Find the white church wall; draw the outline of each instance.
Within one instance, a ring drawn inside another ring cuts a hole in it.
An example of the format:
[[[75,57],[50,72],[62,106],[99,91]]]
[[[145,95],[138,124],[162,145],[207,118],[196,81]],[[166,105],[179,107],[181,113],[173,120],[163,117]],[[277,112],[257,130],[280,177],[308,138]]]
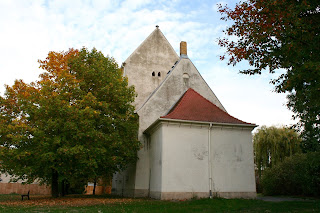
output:
[[[200,74],[189,59],[183,58],[178,63],[161,86],[158,89],[142,107],[137,112],[139,116],[139,140],[144,144],[146,143],[146,139],[142,132],[147,128],[161,116],[165,115],[171,107],[175,104],[188,88],[192,88],[224,110],[223,107],[210,88],[203,79]],[[148,195],[149,171],[149,154],[147,148],[142,148],[138,153],[139,160],[137,162],[135,177],[135,189],[136,187],[135,196],[138,197],[143,197]],[[184,77],[184,73],[190,76],[186,84]]]
[[[139,135],[139,139],[142,144],[143,147],[138,151],[138,160],[136,163],[136,168],[135,173],[131,173],[135,175],[136,176],[130,176],[131,178],[135,180],[134,188],[135,188],[134,192],[134,196],[137,197],[147,197],[149,193],[149,179],[150,167],[149,163],[150,163],[149,155],[149,150],[147,146],[147,137],[140,133]]]
[[[153,193],[150,193],[151,197],[159,199],[189,199],[193,197],[209,197],[209,169],[211,169],[212,184],[211,188],[213,196],[229,198],[252,198],[256,197],[255,181],[254,171],[252,138],[251,133],[253,126],[230,125],[212,123],[210,131],[210,144],[211,168],[209,168],[209,161],[208,157],[209,153],[208,144],[210,122],[197,122],[173,120],[160,120],[150,127],[147,131],[151,136],[151,169],[158,178],[156,182],[155,177],[151,177],[150,188]],[[158,190],[160,186],[161,190]]]
[[[138,96],[135,101],[136,110],[139,116],[139,130],[138,137],[143,147],[138,153],[139,160],[137,161],[136,165],[120,174],[119,178],[127,182],[115,183],[118,191],[128,195],[132,193],[136,197],[144,197],[150,195],[154,197],[159,197],[158,193],[159,186],[163,192],[160,198],[171,197],[179,198],[178,194],[169,194],[174,191],[163,191],[170,188],[163,185],[164,181],[169,186],[177,187],[177,193],[185,193],[185,191],[179,191],[179,187],[185,182],[178,182],[172,181],[175,177],[168,176],[168,180],[162,179],[168,175],[163,173],[156,175],[159,171],[155,168],[158,166],[164,166],[164,159],[160,160],[162,164],[157,165],[156,162],[159,158],[152,147],[148,147],[148,139],[143,133],[146,129],[160,117],[165,115],[168,111],[188,88],[192,88],[220,108],[225,111],[222,105],[193,64],[188,58],[179,58],[171,46],[158,28],[129,56],[129,58],[125,61],[123,70],[129,81],[129,85],[134,85]],[[188,165],[197,165],[199,162],[199,171],[195,171],[193,175],[186,175],[185,179],[188,183],[196,179],[199,188],[192,188],[196,186],[187,187],[189,197],[193,197],[198,189],[197,197],[208,196],[209,181],[207,176],[207,184],[203,183],[202,178],[208,175],[208,162],[204,173],[201,171],[205,166],[200,166],[200,160],[196,161],[192,158],[187,158],[185,167],[188,171]],[[161,135],[166,135],[170,141],[176,141],[180,136],[187,144],[180,144],[186,152],[186,155],[192,155],[190,148],[194,141],[201,141],[199,143],[208,143],[207,139],[200,139],[208,137],[208,132],[199,134],[205,129],[196,130],[183,132],[177,131],[179,134],[175,136],[176,132],[166,127],[162,130],[169,133],[162,132]],[[175,160],[175,153],[169,158],[169,154],[176,148],[174,143],[167,142],[167,138],[162,138],[156,134],[152,140],[166,142],[163,149],[163,153],[168,152],[168,159]],[[229,188],[225,188],[225,183],[218,178],[217,185],[220,191],[229,192]],[[176,60],[179,60],[174,69],[168,74],[167,73]],[[150,180],[150,171],[156,174]],[[224,140],[232,140],[234,139],[219,137]],[[165,145],[172,148],[166,151]],[[215,171],[221,171],[217,166]],[[180,166],[175,169],[183,170]],[[243,146],[248,145],[243,141]],[[180,145],[176,151],[181,149]],[[189,137],[184,137],[190,133]],[[219,142],[215,142],[219,147]],[[228,175],[230,173],[226,172],[224,174]],[[151,75],[154,71],[155,76]],[[184,166],[183,161],[180,165]],[[157,146],[162,143],[156,143]],[[153,95],[149,96],[153,91]],[[202,191],[206,186],[206,190]],[[236,192],[239,188],[235,188]],[[190,144],[187,146],[182,145]]]
[[[162,139],[163,141],[162,134],[162,129],[159,124],[155,129],[153,133],[151,133],[151,135],[150,140],[148,145],[150,152],[150,177],[149,188],[150,192],[149,193],[150,197],[158,199],[162,198],[161,197],[161,192],[162,172]]]
[[[209,196],[208,162],[208,125],[200,125],[180,123],[163,123],[161,127],[163,130],[163,148],[162,152],[163,157],[162,162],[162,192],[161,199],[189,199],[195,197],[201,198]]]
[[[133,85],[135,86],[135,90],[138,95],[135,100],[134,104],[137,109],[143,104],[145,100],[158,86],[163,80],[168,72],[177,60],[179,60],[179,57],[161,31],[157,27],[141,44],[126,60],[123,65],[124,69],[124,73],[128,78],[128,82],[129,86]]]
[[[252,135],[251,134],[252,128],[218,126],[214,126],[211,131],[211,148],[212,170],[213,183],[212,184],[214,195],[229,198],[237,197],[246,198],[252,198],[256,196],[253,153]]]
[[[139,109],[149,95],[156,89],[166,76],[168,72],[177,60],[179,60],[179,57],[160,30],[157,27],[130,56],[126,60],[123,65],[124,75],[128,77],[128,85],[135,85],[135,90],[138,95],[135,100],[134,106]],[[148,142],[142,132],[148,127],[144,125],[145,121],[151,119],[151,118],[140,117],[139,124],[139,139],[143,146],[143,148],[137,152],[139,159],[135,166],[135,172],[130,172],[124,171],[124,175],[128,175],[129,179],[134,181],[133,185],[129,185],[135,188],[134,193],[134,197],[143,197],[148,196],[149,190],[149,149],[144,145]],[[156,120],[154,119],[151,123]]]

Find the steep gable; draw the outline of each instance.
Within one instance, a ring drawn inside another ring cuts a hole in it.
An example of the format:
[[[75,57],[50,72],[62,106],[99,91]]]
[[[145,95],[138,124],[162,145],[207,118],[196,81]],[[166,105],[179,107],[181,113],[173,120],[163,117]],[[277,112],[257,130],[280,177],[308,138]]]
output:
[[[165,96],[168,101],[171,97],[170,96],[174,95],[176,100],[177,96],[179,99],[181,95],[189,88],[193,88],[198,90],[196,91],[201,91],[201,94],[207,99],[216,105],[224,111],[226,111],[223,106],[199,72],[190,59],[186,55],[182,55],[179,60],[175,62],[174,66],[170,69],[165,78],[161,83],[149,96],[139,108],[135,108],[138,113],[149,101],[151,99],[155,98],[160,91],[165,87],[167,91],[162,97],[163,99]],[[171,107],[167,103],[165,108]]]
[[[140,117],[139,124],[139,132],[142,133],[146,129],[154,122],[162,116],[164,116],[189,88],[191,88],[199,92],[204,98],[208,100],[219,108],[223,111],[225,111],[223,106],[205,81],[200,74],[189,58],[185,55],[181,55],[180,59],[168,73],[166,77],[163,81],[157,88],[136,111]]]
[[[135,104],[136,108],[140,107],[146,98],[156,89],[166,76],[167,72],[171,67],[179,58],[178,56],[168,41],[157,26],[156,28],[142,43],[125,61],[123,64],[124,75],[128,77],[129,86],[134,85],[136,91],[138,95],[135,100]]]
[[[189,88],[179,100],[172,108],[167,115],[161,117],[161,118],[174,119],[194,121],[202,121],[219,123],[238,124],[251,124],[240,120],[233,117],[226,112],[222,110],[214,104],[209,101],[202,96],[193,89]]]

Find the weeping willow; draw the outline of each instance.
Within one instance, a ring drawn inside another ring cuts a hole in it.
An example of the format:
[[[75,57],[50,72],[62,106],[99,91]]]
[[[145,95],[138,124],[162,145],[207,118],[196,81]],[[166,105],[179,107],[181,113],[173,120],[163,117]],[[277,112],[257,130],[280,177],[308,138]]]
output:
[[[300,146],[301,140],[300,136],[295,130],[284,127],[278,128],[273,126],[269,127],[263,126],[254,134],[253,140],[254,146],[254,152],[255,164],[258,171],[259,178],[261,178],[261,172],[266,168],[271,167],[284,160],[285,158],[297,153],[301,152]]]

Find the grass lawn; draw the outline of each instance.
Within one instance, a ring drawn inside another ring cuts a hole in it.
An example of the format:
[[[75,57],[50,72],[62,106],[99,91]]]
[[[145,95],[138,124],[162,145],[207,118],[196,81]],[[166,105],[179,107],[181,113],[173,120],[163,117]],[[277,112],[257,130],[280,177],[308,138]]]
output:
[[[163,201],[147,199],[139,199],[121,198],[106,196],[69,196],[61,198],[53,198],[41,196],[31,196],[31,200],[21,201],[21,195],[0,195],[0,212],[83,212],[176,212],[180,212],[184,213],[189,212],[320,212],[320,200],[298,201],[276,202],[267,202],[259,200],[231,199],[207,199],[183,201]]]

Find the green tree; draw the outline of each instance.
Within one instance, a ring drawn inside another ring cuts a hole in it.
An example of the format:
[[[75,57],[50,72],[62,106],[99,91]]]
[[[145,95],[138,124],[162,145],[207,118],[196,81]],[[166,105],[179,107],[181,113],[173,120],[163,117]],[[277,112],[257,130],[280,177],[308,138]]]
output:
[[[280,68],[285,69],[286,73],[282,74],[279,78],[272,81],[275,86],[277,92],[288,92],[288,97],[287,107],[292,110],[295,114],[294,118],[298,118],[299,122],[298,128],[301,130],[304,141],[303,146],[304,151],[313,151],[320,150],[320,50],[320,2],[317,0],[279,0],[275,1],[265,0],[247,0],[237,4],[233,10],[228,7],[219,6],[219,10],[222,15],[222,20],[230,20],[234,22],[225,32],[228,36],[237,36],[239,39],[235,41],[224,38],[219,38],[219,45],[226,48],[226,53],[230,56],[228,63],[234,65],[243,60],[247,60],[253,69],[242,70],[241,73],[253,75],[254,74],[260,74],[264,70],[269,70],[270,73],[274,73]],[[225,54],[220,59],[225,59]]]
[[[137,159],[136,153],[140,146],[137,136],[138,125],[132,104],[135,96],[134,87],[128,87],[127,80],[113,58],[106,57],[95,49],[89,51],[84,48],[80,50],[71,49],[66,52],[50,52],[44,61],[39,61],[40,67],[46,71],[40,75],[40,80],[29,84],[25,83],[21,80],[16,80],[12,87],[6,85],[6,91],[4,97],[0,97],[0,159],[2,160],[1,171],[13,175],[15,180],[20,179],[30,183],[35,180],[51,185],[53,197],[59,195],[59,184],[64,183],[74,184],[98,177],[110,177],[114,172],[125,168],[128,163],[133,162]]]
[[[256,166],[258,173],[259,179],[261,179],[261,173],[264,169],[269,168],[283,161],[287,157],[292,156],[293,154],[301,152],[300,146],[301,141],[300,137],[296,131],[292,129],[284,127],[278,128],[273,126],[269,127],[263,126],[253,135],[254,151],[254,158]]]
[[[308,153],[304,153],[296,154],[292,156],[287,158],[282,162],[271,168],[266,169],[263,174],[261,183],[263,190],[263,194],[268,195],[289,195],[320,196],[320,152],[310,152]]]

